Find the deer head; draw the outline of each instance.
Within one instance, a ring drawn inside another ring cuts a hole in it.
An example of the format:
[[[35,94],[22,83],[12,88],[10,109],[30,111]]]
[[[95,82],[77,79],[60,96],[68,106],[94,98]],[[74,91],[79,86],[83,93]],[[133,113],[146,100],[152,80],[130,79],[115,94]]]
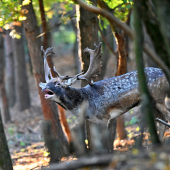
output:
[[[92,80],[100,70],[102,65],[101,58],[102,54],[101,53],[101,42],[97,47],[96,44],[94,44],[96,48],[93,50],[87,48],[82,52],[89,52],[90,56],[90,62],[89,67],[86,73],[85,74],[81,73],[78,74],[72,77],[68,75],[64,76],[62,76],[55,70],[55,66],[53,69],[56,74],[56,76],[54,77],[52,76],[51,71],[48,65],[47,61],[47,57],[52,55],[53,53],[54,55],[53,49],[54,48],[50,47],[45,50],[44,51],[42,46],[41,48],[41,52],[44,57],[44,63],[45,79],[46,83],[42,83],[42,81],[39,85],[42,89],[43,92],[45,92],[45,98],[53,100],[58,103],[61,104],[62,96],[63,98],[65,97],[66,99],[65,90],[70,88],[67,88],[72,85],[75,81],[83,79],[86,80],[90,84],[88,85],[93,85]],[[76,89],[75,92],[76,94]]]

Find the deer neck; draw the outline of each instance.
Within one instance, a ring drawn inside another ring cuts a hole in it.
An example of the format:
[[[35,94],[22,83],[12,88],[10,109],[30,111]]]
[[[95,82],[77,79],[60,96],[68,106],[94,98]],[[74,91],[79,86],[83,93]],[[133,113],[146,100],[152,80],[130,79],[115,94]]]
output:
[[[83,93],[81,89],[78,89],[70,87],[66,87],[63,89],[62,87],[60,94],[58,98],[58,102],[57,100],[56,102],[65,109],[70,111],[74,111],[78,110],[78,109],[81,104],[85,99],[86,97]]]

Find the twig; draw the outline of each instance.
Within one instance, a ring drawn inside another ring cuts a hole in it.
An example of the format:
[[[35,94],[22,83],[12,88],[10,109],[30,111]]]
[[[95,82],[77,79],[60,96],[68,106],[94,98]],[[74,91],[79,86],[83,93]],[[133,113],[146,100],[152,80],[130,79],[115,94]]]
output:
[[[55,24],[46,31],[48,32],[44,32],[38,35],[36,38],[39,38],[45,34],[46,34],[52,30],[53,29],[60,26],[62,23],[63,25],[63,21],[59,21],[59,22]],[[68,16],[69,21],[70,20],[76,16],[72,14],[75,14],[75,12],[74,12]]]
[[[158,121],[163,124],[169,127],[170,127],[170,124],[169,124],[162,120],[163,119],[156,118],[156,121]]]
[[[114,51],[113,50],[107,42],[107,41],[102,32],[99,26],[98,25],[98,29],[101,35],[103,40],[107,46],[113,54],[113,55],[117,56],[117,53]]]
[[[63,170],[70,170],[77,169],[85,167],[96,166],[107,165],[112,161],[113,155],[114,154],[103,154],[101,155],[96,155],[79,158],[78,160],[65,163],[55,164],[49,165],[51,166],[47,169],[50,170],[54,170],[58,169]],[[41,169],[44,170],[48,170],[45,168]]]

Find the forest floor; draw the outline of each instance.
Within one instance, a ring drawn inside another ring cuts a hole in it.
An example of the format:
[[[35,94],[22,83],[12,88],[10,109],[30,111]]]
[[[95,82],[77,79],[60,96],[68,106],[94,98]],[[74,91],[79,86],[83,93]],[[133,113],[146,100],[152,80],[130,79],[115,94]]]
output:
[[[31,107],[25,111],[19,112],[16,105],[10,109],[12,120],[12,122],[5,124],[5,130],[10,151],[13,163],[14,170],[36,170],[41,169],[42,166],[47,166],[49,163],[48,152],[44,145],[44,143],[41,134],[40,124],[43,119],[43,115],[41,109],[40,103],[34,79],[28,72],[29,76],[29,83],[31,102]],[[158,156],[157,151],[149,151],[149,148],[152,148],[148,132],[144,133],[143,143],[144,151],[141,155],[138,150],[132,149],[135,143],[135,139],[139,136],[138,117],[138,107],[133,109],[124,115],[127,134],[128,138],[125,140],[121,140],[115,139],[114,145],[115,155],[119,155],[121,157],[114,158],[112,162],[109,167],[112,169],[120,166],[124,169],[128,169],[132,163],[130,157],[133,159],[136,159],[136,164],[139,164],[141,166],[136,166],[129,168],[134,170],[141,169],[145,169],[144,164],[152,169],[151,166],[156,169],[162,169],[166,170],[170,169],[170,155],[169,148],[163,147]],[[68,56],[62,57],[62,58],[58,56],[53,59],[57,69],[62,75],[72,75],[76,74],[74,70],[75,66],[71,63],[74,63],[74,60],[72,56]],[[113,65],[116,65],[113,58],[111,58],[107,69],[106,78],[114,75],[114,69]],[[70,126],[72,126],[76,121],[74,117],[67,112],[67,119]],[[63,157],[61,162],[68,162],[78,159],[73,156],[68,157]],[[168,128],[165,134],[164,141],[168,141],[170,135],[170,131]],[[121,153],[126,153],[127,156],[122,158]],[[79,83],[74,86],[79,87]],[[2,104],[0,99],[0,106]],[[155,166],[154,163],[158,163]],[[128,155],[130,152],[131,156]],[[141,157],[138,157],[139,154]],[[121,161],[123,162],[121,165]],[[127,165],[127,167],[123,166]]]

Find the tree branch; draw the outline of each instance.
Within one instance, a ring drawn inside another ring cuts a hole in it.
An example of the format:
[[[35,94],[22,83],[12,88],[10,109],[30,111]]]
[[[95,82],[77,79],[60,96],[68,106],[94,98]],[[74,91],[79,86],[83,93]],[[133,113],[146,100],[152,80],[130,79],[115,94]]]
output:
[[[156,121],[157,121],[169,127],[170,127],[170,124],[167,123],[161,119],[157,118],[156,117]]]
[[[107,42],[107,41],[102,32],[99,26],[98,29],[101,35],[103,40],[107,46],[113,54],[114,55],[117,57],[118,53],[114,51],[113,50]]]
[[[107,18],[110,21],[108,22],[112,22],[126,32],[126,33],[133,41],[135,38],[134,33],[132,29],[127,25],[124,23],[123,23],[111,13],[104,9],[102,9],[92,5],[93,6],[88,5],[84,2],[81,0],[72,0],[76,3],[77,3],[84,8],[89,11],[94,13],[102,15],[102,16]],[[149,55],[158,66],[160,66],[166,75],[168,80],[170,80],[170,72],[168,68],[164,63],[157,55],[149,46],[146,42],[144,42],[143,51],[144,49],[145,53]]]
[[[94,155],[90,157],[90,156],[79,158],[78,160],[60,164],[54,164],[49,167],[48,170],[57,170],[55,169],[66,170],[72,170],[81,168],[86,167],[96,166],[107,165],[112,161],[113,155],[114,154],[101,154],[103,155],[98,155],[94,156]],[[46,168],[41,169],[43,170],[47,170]]]

